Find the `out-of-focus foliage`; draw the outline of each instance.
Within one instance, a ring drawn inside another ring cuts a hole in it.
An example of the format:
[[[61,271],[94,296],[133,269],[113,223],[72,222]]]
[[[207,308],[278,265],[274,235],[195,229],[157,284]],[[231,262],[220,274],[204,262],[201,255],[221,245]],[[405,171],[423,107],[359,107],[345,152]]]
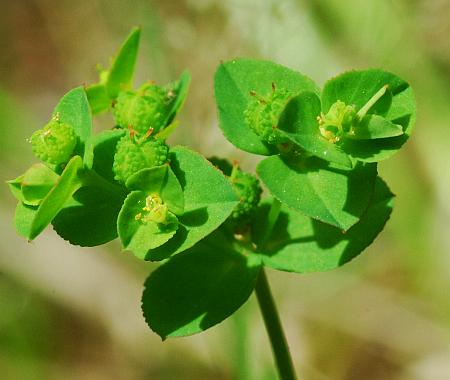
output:
[[[450,204],[448,193],[450,186],[450,111],[450,48],[448,34],[450,27],[450,4],[444,0],[354,0],[220,1],[216,0],[136,1],[132,6],[119,0],[74,1],[35,0],[3,3],[0,18],[0,99],[2,182],[25,170],[32,157],[31,147],[23,143],[36,129],[45,125],[59,97],[88,77],[93,84],[98,80],[92,61],[109,66],[102,58],[112,54],[132,25],[141,25],[143,46],[135,82],[153,79],[164,84],[187,68],[192,72],[191,90],[172,142],[189,145],[209,157],[220,152],[237,159],[243,158],[219,132],[213,96],[213,74],[219,62],[240,56],[274,60],[304,73],[322,85],[325,79],[350,68],[380,67],[408,80],[414,90],[418,107],[418,119],[413,137],[402,151],[379,170],[397,196],[395,209],[384,233],[366,253],[343,268],[328,273],[298,276],[270,273],[296,365],[307,379],[446,380],[450,371],[450,305],[447,299],[450,287]],[[0,374],[7,379],[239,379],[273,379],[270,351],[260,316],[252,301],[234,318],[214,331],[192,338],[162,342],[147,330],[138,309],[143,280],[154,267],[120,255],[120,247],[110,244],[109,251],[91,252],[67,246],[50,230],[30,246],[15,235],[11,222],[15,202],[5,185],[0,188]],[[254,169],[256,162],[243,161],[243,169]],[[113,121],[103,116],[103,127]]]

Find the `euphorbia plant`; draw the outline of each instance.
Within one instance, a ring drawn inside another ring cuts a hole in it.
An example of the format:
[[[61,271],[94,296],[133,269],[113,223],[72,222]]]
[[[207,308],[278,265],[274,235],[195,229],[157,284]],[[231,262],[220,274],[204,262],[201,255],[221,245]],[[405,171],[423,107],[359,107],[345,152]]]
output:
[[[238,59],[220,64],[215,76],[215,93],[221,130],[229,141],[244,151],[266,157],[258,163],[256,176],[242,171],[238,164],[214,157],[208,160],[185,146],[169,147],[165,141],[176,125],[175,118],[186,97],[190,79],[185,71],[177,81],[161,86],[151,81],[133,89],[132,80],[141,30],[135,28],[126,40],[109,69],[101,71],[99,83],[73,89],[63,96],[46,126],[34,133],[30,139],[34,153],[42,161],[8,184],[18,202],[14,221],[18,233],[33,241],[50,223],[61,237],[75,245],[96,246],[119,237],[123,248],[142,260],[164,261],[146,280],[142,297],[142,311],[148,324],[162,339],[199,333],[231,316],[255,291],[271,341],[281,379],[295,379],[292,362],[263,267],[299,273],[329,270],[341,266],[362,252],[382,230],[391,213],[393,195],[377,172],[377,162],[391,157],[408,140],[415,118],[415,107],[412,91],[407,83],[393,74],[377,69],[347,72],[329,80],[322,89],[304,75],[274,63],[249,59]],[[113,112],[115,126],[96,135],[92,134],[92,116],[102,112]],[[261,201],[262,189],[260,180],[271,194]]]

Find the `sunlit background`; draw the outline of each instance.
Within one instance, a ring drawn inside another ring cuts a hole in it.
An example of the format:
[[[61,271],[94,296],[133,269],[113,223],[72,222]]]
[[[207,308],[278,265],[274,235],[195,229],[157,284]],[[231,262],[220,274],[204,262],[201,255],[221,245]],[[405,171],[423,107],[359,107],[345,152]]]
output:
[[[450,380],[450,0],[209,0],[139,1],[97,0],[83,1],[21,0],[0,2],[0,132],[1,184],[23,172],[34,160],[27,138],[48,119],[59,98],[72,87],[97,80],[96,63],[106,64],[134,24],[143,27],[136,83],[153,79],[162,84],[176,78],[187,67],[193,78],[190,94],[180,117],[181,125],[170,142],[191,146],[207,156],[220,151],[226,157],[239,159],[245,169],[253,169],[259,157],[242,154],[224,139],[218,128],[213,93],[213,74],[220,61],[239,56],[271,59],[307,74],[319,83],[348,68],[382,67],[410,81],[418,102],[418,120],[412,139],[401,152],[378,168],[397,196],[393,215],[384,232],[364,254],[340,269],[324,273],[300,275],[269,271],[270,281],[285,326],[296,367],[303,380]],[[4,184],[0,188],[0,379],[8,380],[60,379],[251,380],[276,379],[269,345],[254,297],[232,318],[199,336],[163,341],[146,327],[140,312],[141,284],[155,265],[141,262],[121,250],[117,241],[99,248],[84,249],[68,245],[50,228],[32,244],[16,236],[12,223],[15,201]],[[111,118],[100,117],[95,128],[111,127]]]

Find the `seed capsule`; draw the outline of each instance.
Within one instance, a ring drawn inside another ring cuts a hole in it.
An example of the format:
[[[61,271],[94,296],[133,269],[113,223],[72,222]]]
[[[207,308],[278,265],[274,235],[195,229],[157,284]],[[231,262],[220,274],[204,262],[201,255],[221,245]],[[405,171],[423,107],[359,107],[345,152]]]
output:
[[[35,131],[31,137],[32,150],[37,157],[48,164],[58,165],[67,163],[72,155],[77,143],[77,137],[73,129],[69,124],[61,122],[56,115],[44,128]]]

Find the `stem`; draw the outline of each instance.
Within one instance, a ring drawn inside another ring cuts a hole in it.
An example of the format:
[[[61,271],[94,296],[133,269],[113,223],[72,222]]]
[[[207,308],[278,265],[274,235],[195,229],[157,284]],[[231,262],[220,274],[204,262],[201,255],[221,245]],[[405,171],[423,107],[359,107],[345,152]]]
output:
[[[296,380],[296,377],[286,338],[285,337],[277,310],[270,289],[264,269],[261,269],[255,288],[257,298],[271,343],[273,352],[278,370],[279,375],[281,380]]]

